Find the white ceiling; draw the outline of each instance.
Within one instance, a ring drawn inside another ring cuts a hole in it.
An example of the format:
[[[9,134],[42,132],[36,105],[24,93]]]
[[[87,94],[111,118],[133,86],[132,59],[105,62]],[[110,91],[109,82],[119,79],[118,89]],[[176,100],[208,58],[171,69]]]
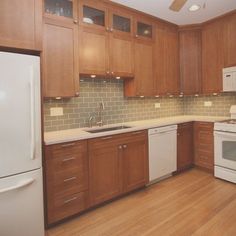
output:
[[[174,12],[169,9],[169,5],[170,6],[173,0],[116,0],[110,0],[116,2],[149,14],[160,18],[179,25],[193,24],[197,23],[201,23],[208,20],[228,12],[236,9],[236,0],[188,0],[184,7],[178,12]],[[203,6],[206,2],[206,9],[201,8],[199,11],[191,12],[187,9],[193,4],[197,4]]]

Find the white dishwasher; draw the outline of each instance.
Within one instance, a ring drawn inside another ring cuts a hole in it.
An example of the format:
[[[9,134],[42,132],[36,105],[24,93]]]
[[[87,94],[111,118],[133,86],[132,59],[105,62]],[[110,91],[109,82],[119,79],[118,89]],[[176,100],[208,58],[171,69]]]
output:
[[[154,182],[159,179],[169,176],[175,171],[177,170],[177,125],[170,125],[162,127],[150,129],[148,130],[149,138],[149,181]]]

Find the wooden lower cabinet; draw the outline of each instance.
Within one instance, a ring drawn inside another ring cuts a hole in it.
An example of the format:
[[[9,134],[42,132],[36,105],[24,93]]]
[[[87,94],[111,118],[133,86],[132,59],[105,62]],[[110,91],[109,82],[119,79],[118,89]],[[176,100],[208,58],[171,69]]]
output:
[[[143,132],[139,132],[133,133],[134,134],[130,137],[129,137],[123,146],[123,172],[122,170],[123,176],[123,190],[124,192],[128,192],[138,188],[145,185],[148,181],[148,160],[147,156],[148,150],[147,151],[148,145],[148,140],[147,140],[145,132],[141,131]]]
[[[194,127],[194,146],[195,150],[194,159],[194,164],[197,166],[201,167],[210,171],[213,172],[214,168],[214,140],[213,133],[214,123],[208,122],[195,122]]]
[[[187,123],[180,124],[178,125],[177,136],[177,170],[178,172],[189,168],[193,166],[194,153],[193,138],[193,122],[189,122]]]
[[[140,131],[142,132],[137,132],[92,139],[89,142],[89,171],[90,193],[90,202],[91,206],[96,205],[110,199],[143,186],[148,182],[148,163],[147,140],[147,131]]]
[[[46,190],[47,198],[46,196],[47,214],[47,222],[49,225],[61,220],[65,218],[78,213],[88,208],[88,170],[87,147],[87,141],[76,141],[78,142],[73,142],[54,145],[50,145],[45,147],[45,168],[46,186]]]

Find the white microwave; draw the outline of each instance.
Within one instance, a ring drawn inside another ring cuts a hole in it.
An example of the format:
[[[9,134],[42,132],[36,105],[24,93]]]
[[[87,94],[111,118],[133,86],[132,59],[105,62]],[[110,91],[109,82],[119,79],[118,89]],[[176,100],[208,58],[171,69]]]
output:
[[[236,65],[235,67],[231,67],[225,68],[223,70],[223,91],[226,92],[236,91]]]

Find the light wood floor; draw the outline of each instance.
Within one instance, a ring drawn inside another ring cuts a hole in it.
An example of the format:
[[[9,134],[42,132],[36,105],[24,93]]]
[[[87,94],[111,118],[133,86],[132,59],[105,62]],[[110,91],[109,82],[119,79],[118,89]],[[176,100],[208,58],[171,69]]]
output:
[[[48,236],[146,236],[166,236],[170,235],[179,236],[236,236],[236,185],[220,180],[216,179],[211,175],[202,171],[197,169],[193,169],[180,175],[170,178],[139,192],[108,204],[52,229],[47,232]]]

